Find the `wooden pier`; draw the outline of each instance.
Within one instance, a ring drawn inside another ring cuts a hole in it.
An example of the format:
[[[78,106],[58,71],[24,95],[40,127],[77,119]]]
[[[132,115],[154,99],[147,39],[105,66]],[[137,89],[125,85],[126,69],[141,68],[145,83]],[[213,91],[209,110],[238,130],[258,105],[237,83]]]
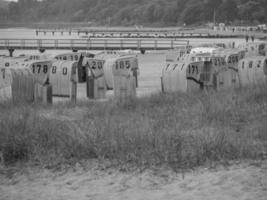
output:
[[[0,39],[0,49],[6,49],[10,50],[21,49],[38,49],[43,51],[52,49],[57,50],[71,50],[75,51],[82,50],[122,50],[126,49],[139,50],[161,50],[172,49],[176,48],[185,47],[189,45],[189,40],[160,39],[121,39],[111,38],[107,39],[101,38],[103,39]]]
[[[235,34],[223,34],[204,32],[198,32],[200,33],[194,32],[185,31],[163,30],[130,30],[132,31],[127,30],[123,30],[109,29],[105,30],[93,29],[36,29],[36,36],[59,35],[63,36],[64,35],[68,35],[70,36],[75,34],[82,37],[95,38],[170,38],[175,39],[188,38],[230,38],[237,37],[237,35]]]

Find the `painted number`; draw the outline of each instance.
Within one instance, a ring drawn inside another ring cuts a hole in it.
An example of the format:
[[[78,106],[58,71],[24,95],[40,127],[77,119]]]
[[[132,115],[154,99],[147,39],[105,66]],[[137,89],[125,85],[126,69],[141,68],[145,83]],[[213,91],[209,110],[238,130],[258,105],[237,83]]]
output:
[[[48,66],[46,65],[44,65],[43,70],[44,73],[46,74],[48,71]]]
[[[215,66],[221,65],[221,60],[217,58],[215,60]]]
[[[52,73],[55,74],[57,69],[56,65],[55,67],[54,65],[52,68]]]
[[[189,75],[194,75],[194,74],[198,75],[199,72],[198,67],[199,66],[189,65],[189,70],[188,71]]]
[[[2,73],[2,78],[5,79],[5,69],[1,69]]]
[[[103,67],[103,63],[102,62],[98,62],[97,65],[99,70],[101,70]]]
[[[92,66],[90,67],[94,70],[99,69],[99,70],[103,69],[103,63],[100,61],[96,62],[98,61],[92,61]]]
[[[94,69],[95,71],[96,67],[96,61],[92,61],[92,69]]]
[[[65,66],[63,69],[63,75],[67,75],[67,68]]]
[[[253,62],[249,62],[249,68],[252,68],[253,66]]]
[[[37,65],[38,71],[39,74],[41,71],[41,65]]]
[[[118,61],[120,62],[116,62],[116,66],[115,66],[117,70],[120,69],[130,69],[131,65],[130,66],[130,61]]]
[[[125,61],[126,70],[127,69],[131,68],[130,67],[130,62],[129,61]]]
[[[228,63],[237,63],[238,61],[238,56],[230,56],[229,59]]]
[[[42,65],[38,64],[39,65],[33,65],[32,68],[32,72],[35,74],[36,73],[40,74],[41,73]],[[43,73],[47,73],[48,71],[48,67],[49,66],[45,65],[43,67]]]

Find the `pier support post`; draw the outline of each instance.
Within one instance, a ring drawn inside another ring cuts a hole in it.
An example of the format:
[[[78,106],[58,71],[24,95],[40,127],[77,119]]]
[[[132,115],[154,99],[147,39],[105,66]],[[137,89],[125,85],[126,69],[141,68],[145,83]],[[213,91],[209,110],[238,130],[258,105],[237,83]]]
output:
[[[141,48],[140,50],[141,54],[145,54],[145,49]]]
[[[9,53],[9,56],[12,57],[13,57],[13,51],[14,53],[15,49],[8,49]]]
[[[40,48],[38,49],[40,53],[44,53],[46,49],[44,48]]]

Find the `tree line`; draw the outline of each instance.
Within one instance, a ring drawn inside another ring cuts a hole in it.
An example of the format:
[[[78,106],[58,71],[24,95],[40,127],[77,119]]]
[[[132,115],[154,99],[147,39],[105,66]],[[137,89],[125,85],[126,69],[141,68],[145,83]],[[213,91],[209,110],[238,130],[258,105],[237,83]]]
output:
[[[101,25],[157,25],[162,26],[187,24],[185,25],[200,24],[214,21],[219,22],[239,24],[255,24],[267,22],[267,0],[41,0],[19,0],[16,2],[3,3],[4,0],[0,0],[0,21],[17,22],[89,22]]]

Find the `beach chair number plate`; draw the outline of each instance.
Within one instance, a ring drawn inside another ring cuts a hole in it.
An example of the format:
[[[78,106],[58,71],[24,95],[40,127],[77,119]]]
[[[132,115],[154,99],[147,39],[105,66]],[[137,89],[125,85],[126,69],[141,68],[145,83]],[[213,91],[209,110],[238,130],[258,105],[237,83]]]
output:
[[[43,65],[43,70],[40,69],[42,69],[42,65],[33,65],[32,68],[32,73],[37,74],[44,73],[45,75],[48,71],[48,66],[47,65]]]
[[[117,70],[130,69],[130,61],[119,61],[121,62],[116,62],[116,66],[115,69]]]
[[[68,70],[65,66],[62,70],[62,73],[63,75],[67,75],[68,71]],[[52,68],[52,73],[55,74],[56,74],[57,70],[57,68],[58,67],[54,66]]]
[[[5,69],[1,69],[2,74],[2,78],[5,79]]]
[[[189,77],[197,77],[199,74],[199,70],[198,66],[193,65],[189,65],[187,73],[188,78]]]
[[[92,66],[90,66],[92,70],[93,69],[94,70],[99,69],[99,70],[103,69],[103,62],[101,61],[95,62],[97,61],[92,61]]]

